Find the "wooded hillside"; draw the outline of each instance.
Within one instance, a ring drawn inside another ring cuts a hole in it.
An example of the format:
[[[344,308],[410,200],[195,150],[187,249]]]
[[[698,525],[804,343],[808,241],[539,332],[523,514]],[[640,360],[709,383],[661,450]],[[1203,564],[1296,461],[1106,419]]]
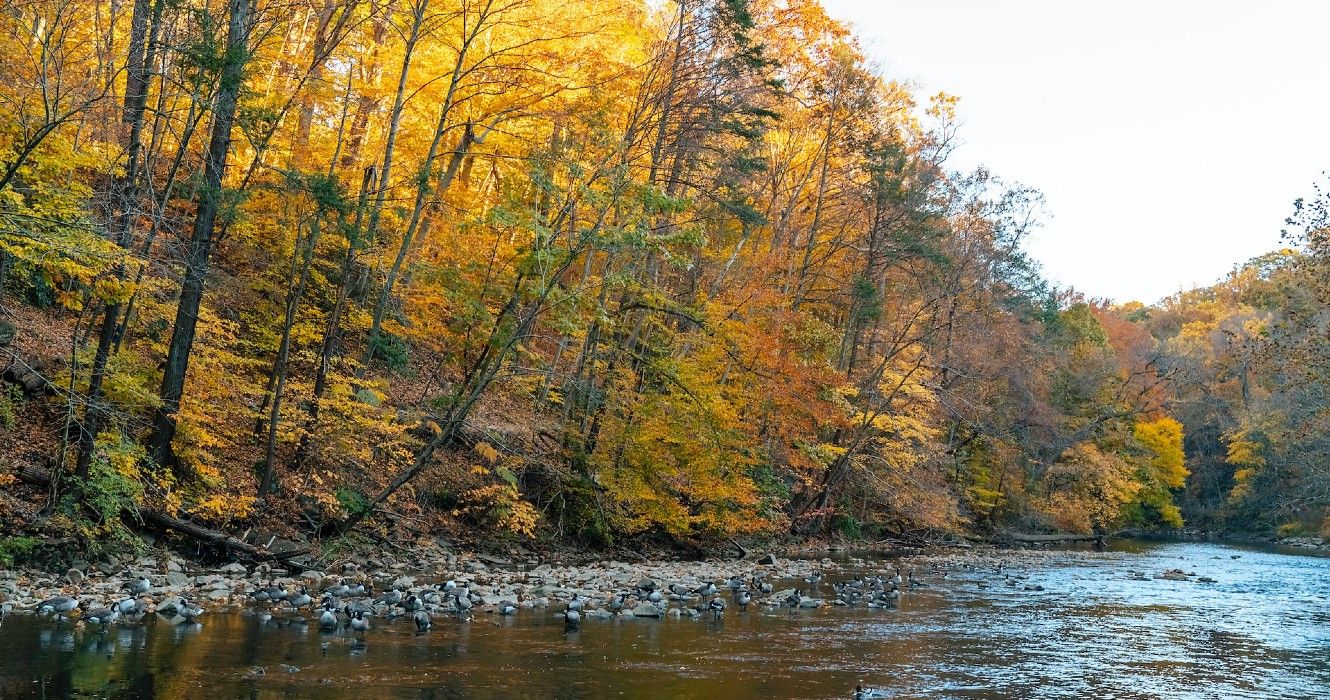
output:
[[[1173,494],[1212,525],[1237,516],[1276,525],[1317,513],[1327,502],[1319,460],[1325,303],[1319,218],[1309,251],[1254,262],[1224,284],[1151,307],[1103,305],[1048,286],[1020,247],[1042,212],[1038,193],[983,172],[953,172],[945,162],[956,137],[955,97],[920,95],[872,69],[851,35],[812,0],[134,0],[0,0],[0,286],[6,378],[0,484],[32,463],[59,477],[41,500],[10,485],[0,512],[8,529],[115,541],[143,507],[232,532],[256,525],[326,535],[389,526],[381,514],[511,537],[559,536],[597,546],[638,534],[701,539],[766,534],[942,532],[1004,525],[1083,532],[1183,524]]]

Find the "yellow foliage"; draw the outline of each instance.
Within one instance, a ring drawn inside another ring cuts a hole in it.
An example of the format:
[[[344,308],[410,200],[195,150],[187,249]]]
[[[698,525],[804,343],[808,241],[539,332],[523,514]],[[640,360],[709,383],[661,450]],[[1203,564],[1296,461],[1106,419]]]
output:
[[[202,520],[214,523],[222,524],[230,520],[247,518],[251,513],[255,498],[246,496],[234,496],[223,494],[216,494],[199,501],[188,508],[190,514]]]
[[[1155,478],[1168,488],[1179,488],[1183,486],[1189,473],[1185,465],[1185,457],[1183,447],[1183,429],[1181,423],[1170,417],[1164,417],[1153,421],[1136,423],[1134,434],[1135,439],[1150,451],[1150,469]]]
[[[466,516],[481,517],[489,520],[498,528],[513,534],[528,537],[534,537],[536,527],[539,521],[539,513],[531,503],[523,499],[515,487],[507,484],[496,484],[468,490],[460,496],[462,507],[453,511],[453,515],[460,517]]]

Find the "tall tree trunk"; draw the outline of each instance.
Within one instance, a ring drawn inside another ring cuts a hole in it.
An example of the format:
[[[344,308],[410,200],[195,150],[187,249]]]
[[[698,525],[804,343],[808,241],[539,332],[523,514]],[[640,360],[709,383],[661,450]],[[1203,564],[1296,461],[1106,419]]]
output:
[[[125,142],[127,157],[125,172],[113,185],[113,204],[118,211],[115,221],[118,245],[126,252],[132,247],[132,230],[139,199],[138,183],[142,148],[142,137],[149,84],[148,64],[150,60],[147,46],[149,20],[155,11],[148,0],[135,0],[131,21],[131,33],[126,66],[126,89],[122,119],[129,127]],[[101,405],[106,368],[116,336],[123,304],[118,299],[105,305],[98,336],[98,344],[92,364],[79,441],[76,474],[83,479],[88,475],[97,436],[101,431],[106,412]],[[126,277],[125,261],[121,260],[115,266],[113,274],[123,283]]]
[[[247,27],[251,9],[250,0],[230,0],[226,58],[222,69],[209,145],[204,164],[204,183],[200,192],[196,216],[186,257],[183,283],[160,390],[161,406],[154,412],[153,427],[148,446],[149,454],[158,465],[168,465],[174,458],[171,446],[176,430],[177,415],[181,401],[203,295],[215,224],[221,206],[222,184],[235,116],[243,81],[244,68],[248,60]]]

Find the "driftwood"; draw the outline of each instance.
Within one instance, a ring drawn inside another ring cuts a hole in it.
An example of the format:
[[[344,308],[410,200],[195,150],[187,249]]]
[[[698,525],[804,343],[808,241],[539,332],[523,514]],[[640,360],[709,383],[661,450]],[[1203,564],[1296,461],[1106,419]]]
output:
[[[138,514],[144,523],[150,524],[160,529],[169,529],[196,540],[225,549],[233,553],[258,561],[266,560],[283,561],[309,553],[308,547],[273,552],[264,547],[248,543],[222,532],[207,528],[197,523],[178,518],[156,509],[140,508]],[[45,470],[31,465],[22,466],[17,475],[23,481],[44,486],[51,484],[51,474]]]
[[[747,549],[735,539],[732,537],[728,540],[738,552],[738,555],[735,561],[741,561],[747,558],[751,552]]]
[[[1022,543],[1047,543],[1094,542],[1102,545],[1105,537],[1103,534],[1095,534],[1085,535],[1069,533],[1041,534],[1028,534],[1009,532],[1004,532],[998,535],[998,541],[1010,541]]]

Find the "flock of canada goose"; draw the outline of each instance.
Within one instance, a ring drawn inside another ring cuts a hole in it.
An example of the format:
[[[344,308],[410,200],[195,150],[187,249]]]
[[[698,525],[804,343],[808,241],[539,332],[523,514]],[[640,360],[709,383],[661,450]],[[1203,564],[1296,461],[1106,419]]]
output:
[[[362,634],[370,629],[372,618],[390,622],[407,618],[420,634],[430,632],[435,618],[446,615],[469,620],[473,610],[481,606],[503,616],[516,615],[520,609],[535,606],[504,598],[496,603],[473,592],[468,581],[451,579],[432,585],[391,588],[377,595],[372,583],[340,581],[317,594],[304,585],[288,587],[268,583],[249,594],[251,605],[246,614],[256,614],[262,622],[315,622],[323,632],[349,631]],[[641,617],[722,617],[731,605],[746,612],[751,604],[768,608],[818,608],[827,601],[813,594],[822,591],[823,572],[815,571],[802,579],[802,586],[778,591],[762,573],[691,585],[672,583],[662,586],[652,579],[642,579],[635,587],[609,595],[605,601],[592,600],[574,592],[559,614],[568,629],[578,628],[585,616],[609,618],[620,614]],[[181,596],[171,596],[155,603],[152,584],[147,577],[127,582],[123,597],[104,607],[85,608],[76,597],[58,596],[40,602],[36,608],[40,614],[102,627],[121,622],[138,622],[151,612],[177,624],[194,623],[206,610]],[[896,569],[893,575],[859,576],[830,584],[834,604],[844,606],[865,605],[870,608],[895,606],[902,591],[926,585],[910,570]]]

